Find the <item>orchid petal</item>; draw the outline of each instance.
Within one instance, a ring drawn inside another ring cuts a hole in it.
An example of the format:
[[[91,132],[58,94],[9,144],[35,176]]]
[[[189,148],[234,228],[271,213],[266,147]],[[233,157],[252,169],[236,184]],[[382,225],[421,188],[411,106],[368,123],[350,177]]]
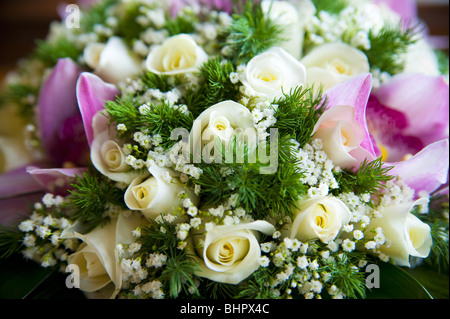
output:
[[[83,118],[83,122],[89,146],[91,146],[94,138],[94,134],[92,124],[93,118],[100,110],[104,109],[105,101],[113,100],[119,92],[115,85],[105,82],[98,76],[84,71],[79,78],[76,87],[77,97],[79,108]]]
[[[406,26],[416,20],[418,16],[418,12],[416,0],[375,0],[375,4],[381,5],[382,4],[387,5],[389,8],[400,16],[404,25]]]
[[[372,87],[372,75],[365,73],[354,77],[342,83],[335,85],[325,92],[327,100],[327,107],[329,108],[341,105],[348,105],[353,106],[355,114],[355,120],[357,121],[364,132],[364,138],[360,145],[363,148],[368,151],[369,159],[370,161],[376,159],[376,154],[373,146],[372,139],[367,126],[366,115],[366,107]]]
[[[449,120],[449,86],[442,75],[438,77],[421,74],[401,74],[395,76],[388,82],[373,92],[382,105],[403,113],[406,117],[408,124],[404,129],[402,133],[406,136],[415,136],[421,139],[425,145],[444,139],[448,138]]]
[[[38,115],[39,127],[41,131],[43,145],[47,153],[55,163],[60,165],[66,161],[79,162],[84,155],[83,152],[78,151],[75,158],[72,154],[68,154],[65,152],[73,149],[73,145],[66,145],[68,140],[60,135],[62,129],[66,124],[65,122],[69,119],[75,120],[79,113],[76,97],[76,93],[75,88],[78,77],[82,70],[75,62],[68,58],[59,59],[59,60],[49,76],[43,84],[39,95],[38,104]],[[85,142],[80,138],[79,143],[81,148]],[[69,137],[69,140],[76,140]],[[76,126],[73,126],[76,132]]]
[[[449,140],[447,139],[430,144],[421,151],[406,161],[391,163],[386,163],[386,165],[395,166],[389,172],[390,175],[399,176],[409,187],[413,188],[416,192],[424,191],[431,193],[447,182],[449,166]]]
[[[0,225],[11,226],[23,220],[30,215],[31,210],[30,209],[35,203],[40,202],[43,196],[44,196],[44,192],[37,192],[33,193],[25,194],[23,195],[4,199],[0,199]]]
[[[76,176],[81,176],[86,170],[86,168],[41,168],[34,166],[28,166],[27,171],[34,179],[48,191],[55,193],[65,193],[67,188],[74,180]]]
[[[368,126],[371,133],[374,136],[376,143],[373,143],[374,147],[378,144],[383,150],[382,154],[384,161],[393,162],[400,161],[408,154],[415,154],[424,148],[424,144],[419,137],[407,135],[404,134],[404,129],[408,127],[408,120],[405,114],[385,106],[380,103],[376,96],[372,94],[367,105],[366,114],[368,121]]]
[[[25,165],[23,166],[0,175],[0,199],[4,199],[21,195],[44,191],[44,187],[39,183],[31,176],[27,173]]]

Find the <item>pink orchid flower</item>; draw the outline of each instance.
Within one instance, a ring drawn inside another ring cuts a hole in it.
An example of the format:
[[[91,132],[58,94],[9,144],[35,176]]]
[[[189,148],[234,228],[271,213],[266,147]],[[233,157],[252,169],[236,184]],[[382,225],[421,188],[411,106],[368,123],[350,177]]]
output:
[[[382,155],[385,162],[396,167],[390,172],[402,177],[408,185],[417,191],[433,192],[441,185],[447,182],[449,162],[449,145],[448,141],[449,133],[449,86],[442,76],[431,76],[423,74],[402,74],[394,76],[391,80],[374,91],[369,100],[367,111],[368,126],[374,138],[377,155]]]
[[[106,83],[97,76],[86,72],[81,72],[75,63],[68,59],[61,59],[44,84],[39,96],[39,113],[40,125],[44,125],[42,131],[43,143],[46,147],[49,157],[47,162],[25,166],[0,176],[0,224],[10,223],[18,220],[22,211],[41,198],[45,192],[51,192],[57,194],[66,194],[68,185],[85,171],[87,162],[84,155],[89,153],[89,147],[93,139],[92,121],[95,114],[102,109],[105,101],[114,99],[119,93],[118,89],[110,83]],[[78,126],[75,132],[67,131],[65,138],[61,139],[59,134],[61,125],[76,116]],[[69,164],[63,160],[70,160],[72,164],[74,159],[81,157],[71,150],[67,153],[67,147],[63,146],[58,147],[59,143],[67,143],[83,155],[84,161],[79,161],[80,165]],[[70,141],[78,139],[81,135],[80,131],[82,132],[83,147]],[[55,163],[66,164],[58,167]]]

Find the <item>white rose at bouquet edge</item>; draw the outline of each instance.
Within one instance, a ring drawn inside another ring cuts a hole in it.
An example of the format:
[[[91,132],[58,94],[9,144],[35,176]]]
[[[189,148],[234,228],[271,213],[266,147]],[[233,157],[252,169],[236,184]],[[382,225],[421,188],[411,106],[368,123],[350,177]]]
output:
[[[351,217],[351,213],[349,209],[342,201],[335,197],[330,196],[329,196],[308,200],[300,204],[299,209],[296,210],[294,219],[290,225],[283,229],[283,235],[293,239],[295,238],[301,241],[305,241],[317,238],[323,242],[327,243],[335,239],[338,235],[342,227],[349,223]]]
[[[207,53],[197,44],[192,36],[188,34],[178,34],[167,39],[160,45],[156,45],[151,48],[145,62],[147,69],[151,72],[157,74],[164,74],[171,75],[194,72],[208,59]]]
[[[76,226],[70,231],[63,234],[61,238],[77,238],[83,241],[76,252],[68,256],[68,265],[76,265],[80,271],[80,289],[85,293],[86,297],[96,299],[100,298],[105,299],[109,298],[111,299],[115,298],[122,288],[122,276],[117,248],[117,244],[126,244],[134,241],[130,233],[139,226],[144,224],[146,220],[139,214],[128,212],[121,212],[117,218],[111,220],[108,224],[98,227],[86,234],[81,234],[75,231]]]
[[[333,107],[327,110],[321,115],[312,132],[313,138],[317,138],[321,139],[325,153],[333,162],[337,166],[344,169],[351,169],[359,163],[356,155],[351,153],[362,151],[360,145],[364,138],[364,132],[354,117],[354,108],[351,106],[344,105]]]
[[[291,54],[296,59],[300,59],[302,55],[302,49],[305,31],[305,26],[309,21],[309,19],[315,14],[315,8],[313,4],[310,0],[300,0],[293,3],[286,1],[262,0],[261,5],[262,11],[283,28],[281,35],[280,35],[283,39],[279,45],[281,47]]]
[[[200,270],[197,273],[198,276],[207,278],[217,282],[233,284],[237,284],[252,274],[259,266],[259,259],[261,255],[260,245],[257,238],[257,231],[267,235],[272,235],[276,230],[274,226],[266,221],[259,220],[253,222],[234,225],[222,225],[216,226],[207,232],[205,236],[202,248],[197,248],[197,252],[200,257],[194,254],[194,258],[199,261]],[[200,239],[196,238],[193,243],[197,247]]]
[[[353,76],[364,73],[368,73],[370,70],[369,62],[365,54],[361,51],[345,43],[327,43],[316,47],[306,54],[300,61],[305,65],[307,74],[307,81],[308,85],[315,84],[315,88],[318,89],[318,85],[322,82],[324,91],[337,84],[343,82]]]
[[[136,211],[141,211],[144,216],[149,219],[153,219],[157,217],[161,214],[168,214],[173,212],[173,211],[181,201],[180,194],[184,192],[188,195],[194,205],[198,204],[198,196],[184,185],[174,176],[174,172],[168,168],[160,167],[154,163],[149,169],[150,176],[148,178],[140,177],[134,179],[125,192],[124,199],[125,203],[129,209]]]
[[[248,138],[248,143],[250,149],[257,141],[257,133],[253,118],[248,108],[232,100],[227,100],[211,106],[200,114],[194,121],[192,128],[189,134],[189,144],[188,148],[194,158],[194,162],[197,162],[202,155],[204,160],[208,160],[207,156],[209,156],[211,151],[214,147],[217,138],[226,144],[234,134],[245,134]],[[214,156],[219,155],[214,153]]]
[[[439,63],[435,53],[434,52],[432,47],[423,39],[419,39],[413,44],[411,46],[405,55],[404,59],[405,63],[403,71],[405,73],[421,73],[434,76],[438,76],[441,75],[439,68]]]
[[[92,142],[90,155],[92,163],[99,172],[110,179],[117,182],[122,182],[128,185],[135,179],[141,176],[147,176],[148,172],[137,170],[131,170],[131,166],[126,163],[126,157],[121,148],[115,139],[114,131],[107,126],[107,119],[102,112],[98,112],[94,117],[92,122],[94,135],[94,138]]]
[[[106,44],[100,43],[91,43],[86,46],[83,53],[83,57],[88,66],[92,68],[95,74],[102,78],[104,81],[116,84],[138,74],[141,70],[141,64],[137,58],[132,55],[124,41],[120,37],[114,36],[109,38]]]
[[[282,97],[283,93],[289,93],[290,89],[306,84],[306,71],[305,66],[285,50],[279,47],[273,47],[254,57],[248,62],[241,80],[244,86],[248,88],[258,96],[271,100]]]
[[[410,202],[387,206],[379,209],[380,216],[372,219],[366,231],[370,231],[380,227],[383,231],[387,245],[383,245],[380,250],[391,258],[396,265],[410,267],[409,257],[412,256],[421,258],[425,258],[429,255],[432,243],[431,230],[430,226],[422,221],[412,213],[413,208],[419,205],[425,205],[430,201],[426,198],[420,198],[414,202]]]

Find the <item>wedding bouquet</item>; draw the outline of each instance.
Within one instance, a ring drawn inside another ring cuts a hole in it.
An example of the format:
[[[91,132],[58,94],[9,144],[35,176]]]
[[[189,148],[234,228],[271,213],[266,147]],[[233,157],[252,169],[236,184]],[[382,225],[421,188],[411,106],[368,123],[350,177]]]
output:
[[[47,39],[38,42],[36,49],[7,79],[2,102],[13,107],[25,124],[22,146],[2,136],[3,173],[0,177],[0,253],[3,259],[2,274],[11,280],[24,264],[39,265],[38,279],[20,283],[35,290],[58,274],[51,288],[62,293],[81,291],[88,298],[251,298],[255,299],[300,298],[448,298],[448,219],[449,113],[448,58],[428,45],[426,32],[409,1],[394,2],[351,0],[234,1],[228,0],[88,0],[61,9],[62,20],[52,24]]]

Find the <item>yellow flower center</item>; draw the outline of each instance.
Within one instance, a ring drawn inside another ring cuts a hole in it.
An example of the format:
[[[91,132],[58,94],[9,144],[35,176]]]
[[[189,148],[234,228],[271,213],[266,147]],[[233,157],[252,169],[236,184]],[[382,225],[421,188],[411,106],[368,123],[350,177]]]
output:
[[[388,157],[388,153],[387,149],[383,146],[384,145],[378,144],[378,146],[381,152],[381,159],[382,161],[386,161]]]
[[[317,204],[314,210],[314,213],[315,217],[314,221],[318,227],[322,228],[326,228],[328,225],[329,221],[327,212],[325,206],[321,204]]]
[[[136,190],[135,194],[137,198],[141,200],[145,198],[147,195],[148,197],[149,192],[146,187],[140,187]]]

